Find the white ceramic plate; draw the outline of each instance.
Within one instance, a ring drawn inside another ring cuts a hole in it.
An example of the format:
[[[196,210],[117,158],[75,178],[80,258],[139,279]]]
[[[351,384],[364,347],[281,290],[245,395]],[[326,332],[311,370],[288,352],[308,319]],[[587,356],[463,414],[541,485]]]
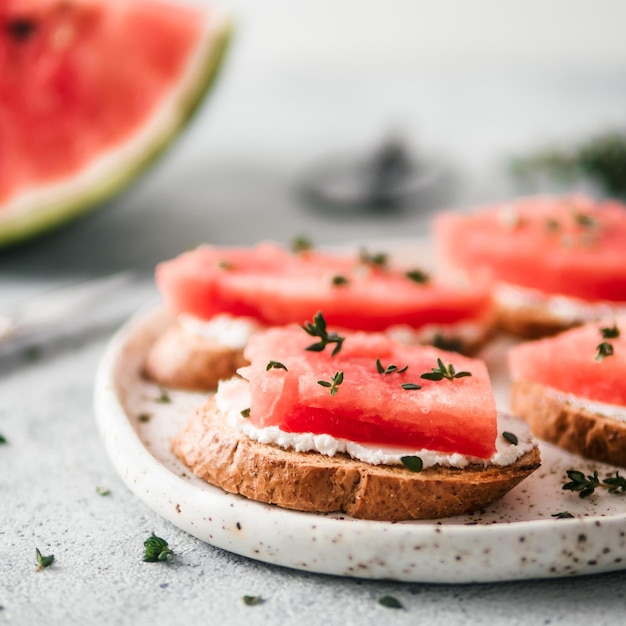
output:
[[[354,577],[393,579],[414,582],[485,582],[598,573],[626,568],[626,497],[603,492],[584,500],[562,488],[568,469],[580,469],[590,474],[596,468],[602,475],[616,469],[585,461],[545,444],[541,446],[543,466],[501,500],[480,513],[433,521],[392,523],[357,520],[345,516],[302,513],[260,503],[226,493],[194,477],[169,451],[172,437],[203,399],[204,395],[169,390],[166,397],[159,388],[142,377],[141,371],[147,349],[169,321],[158,311],[149,311],[134,318],[114,336],[101,362],[96,382],[95,405],[98,425],[107,453],[128,487],[153,510],[182,529],[211,544],[246,557],[307,571]],[[506,346],[503,342],[493,344],[483,355],[495,376],[494,383],[501,406],[506,402],[507,386],[502,360]],[[556,518],[552,516],[566,510],[575,518]]]

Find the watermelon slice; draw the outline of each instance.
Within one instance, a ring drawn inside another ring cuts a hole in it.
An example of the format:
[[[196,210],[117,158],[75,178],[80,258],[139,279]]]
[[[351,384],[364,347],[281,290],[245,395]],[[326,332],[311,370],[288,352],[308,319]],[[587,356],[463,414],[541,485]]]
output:
[[[626,378],[626,317],[620,317],[614,322],[589,324],[562,333],[554,337],[532,342],[523,343],[511,349],[508,356],[511,375],[514,381],[528,381],[585,399],[615,405],[626,406],[626,386],[623,382]],[[612,354],[603,356],[600,345],[609,343]],[[619,336],[606,338],[602,335],[615,335],[614,328],[618,330]]]
[[[198,105],[217,74],[229,39],[230,27],[224,20],[182,5],[151,0],[4,0],[0,5],[0,219],[0,246],[15,243],[70,219],[109,198],[124,188],[169,145]]]
[[[158,265],[156,278],[166,309],[173,314],[187,313],[205,321],[220,313],[252,317],[267,325],[302,324],[320,309],[329,324],[349,329],[381,331],[396,325],[407,325],[415,329],[431,323],[449,325],[465,321],[482,321],[490,314],[491,304],[489,284],[483,281],[470,290],[443,283],[435,279],[420,282],[407,275],[407,271],[365,262],[353,254],[333,254],[312,250],[294,253],[271,243],[264,243],[251,248],[225,248],[205,246]]]
[[[400,345],[382,334],[357,332],[347,335],[339,351],[333,356],[334,346],[327,346],[322,352],[307,350],[313,339],[300,327],[291,326],[256,333],[243,353],[252,365],[238,371],[250,384],[250,420],[256,427],[276,426],[287,432],[325,434],[358,442],[433,450],[489,458],[494,453],[497,431],[495,399],[484,362],[429,347]],[[446,367],[452,363],[456,372],[468,372],[472,374],[450,379],[428,380],[420,377],[439,367],[438,358]]]
[[[488,270],[497,281],[540,291],[546,294],[558,294],[593,302],[604,300],[619,302],[626,301],[626,267],[624,253],[626,249],[626,206],[616,201],[595,202],[585,196],[529,198],[483,209],[470,214],[446,213],[437,217],[434,223],[435,237],[441,259],[452,266],[473,272]]]

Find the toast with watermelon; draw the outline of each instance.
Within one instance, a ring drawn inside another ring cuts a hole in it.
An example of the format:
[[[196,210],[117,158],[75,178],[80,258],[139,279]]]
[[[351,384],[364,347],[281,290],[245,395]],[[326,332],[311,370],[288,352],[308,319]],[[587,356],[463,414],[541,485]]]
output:
[[[623,258],[626,245],[626,206],[616,201],[595,201],[583,195],[577,196],[524,198],[468,213],[444,213],[435,219],[434,232],[440,260],[449,267],[473,275],[488,272],[496,282],[494,294],[497,324],[501,329],[526,338],[538,338],[581,324],[626,311],[626,265]]]
[[[220,383],[217,393],[199,408],[172,443],[175,454],[199,477],[226,491],[282,507],[305,511],[346,513],[357,518],[392,521],[442,518],[481,509],[506,493],[541,465],[538,449],[522,420],[498,418],[488,373],[484,362],[428,346],[403,345],[380,333],[353,332],[342,335],[327,330],[322,314],[303,326],[277,327],[254,334],[243,352],[250,365],[239,369],[240,376]]]
[[[163,385],[194,389],[213,389],[229,368],[228,378],[242,362],[242,351],[249,337],[260,328],[305,322],[322,309],[329,323],[342,329],[385,332],[409,342],[433,343],[470,352],[483,343],[489,331],[492,308],[490,286],[484,281],[469,288],[444,282],[415,267],[396,268],[387,262],[387,255],[366,252],[344,254],[323,252],[309,248],[293,251],[272,243],[262,243],[250,248],[204,246],[156,266],[156,280],[166,309],[176,320],[149,354],[146,365],[147,375]],[[224,367],[216,370],[217,362]]]
[[[509,351],[509,366],[513,382],[511,406],[514,412],[527,421],[535,435],[568,451],[599,461],[626,468],[626,387],[623,382],[626,374],[626,316],[609,322],[588,324],[542,340],[520,344]]]

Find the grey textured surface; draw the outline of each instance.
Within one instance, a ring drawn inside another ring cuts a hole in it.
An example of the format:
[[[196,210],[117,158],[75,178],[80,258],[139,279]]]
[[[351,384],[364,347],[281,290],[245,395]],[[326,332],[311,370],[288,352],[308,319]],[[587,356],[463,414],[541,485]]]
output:
[[[102,210],[40,241],[0,254],[0,310],[51,287],[129,267],[145,273],[141,288],[119,295],[120,320],[138,304],[155,299],[150,274],[155,263],[202,241],[247,245],[265,237],[285,242],[304,232],[320,243],[424,234],[433,211],[443,206],[460,206],[548,188],[516,186],[500,168],[509,155],[547,140],[582,136],[591,130],[624,121],[626,50],[616,28],[624,22],[624,5],[609,1],[601,14],[589,2],[517,3],[446,3],[400,2],[395,14],[379,1],[332,3],[302,3],[302,12],[282,0],[232,2],[241,15],[241,27],[228,70],[213,99],[171,153],[132,190]],[[92,411],[93,378],[111,328],[44,348],[35,360],[24,356],[0,362],[0,432],[9,443],[0,446],[0,623],[16,626],[35,624],[360,624],[622,624],[626,601],[626,573],[572,579],[464,586],[414,585],[332,578],[291,571],[243,559],[200,542],[161,519],[131,495],[113,469],[98,439]],[[441,167],[442,178],[416,202],[393,213],[335,215],[308,207],[293,190],[299,173],[321,155],[336,150],[373,146],[391,127],[400,127],[410,142]],[[167,539],[177,556],[172,563],[142,563],[143,540],[153,531]],[[35,548],[56,556],[52,567],[35,573]],[[398,597],[405,610],[386,609],[376,602],[383,594]],[[250,607],[242,603],[242,595],[262,595],[266,602]],[[111,489],[110,496],[97,495],[97,486]]]

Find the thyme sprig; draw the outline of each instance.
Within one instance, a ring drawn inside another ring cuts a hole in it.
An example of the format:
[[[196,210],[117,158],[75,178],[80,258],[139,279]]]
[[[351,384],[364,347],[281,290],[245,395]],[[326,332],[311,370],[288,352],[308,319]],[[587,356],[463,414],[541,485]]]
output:
[[[612,339],[620,338],[620,330],[614,322],[613,326],[601,328],[599,330],[603,340],[596,348],[597,352],[595,358],[596,361],[602,361],[607,357],[614,355],[614,345],[607,340]]]
[[[608,493],[615,494],[626,492],[626,477],[621,476],[617,470],[614,474],[608,474],[604,479],[600,479],[597,470],[589,475],[585,475],[582,471],[576,470],[567,470],[567,476],[571,480],[563,485],[562,489],[578,492],[580,498],[585,498],[593,494],[597,488],[602,488],[608,490]]]
[[[334,356],[340,352],[345,338],[340,336],[336,332],[327,332],[326,322],[321,312],[318,312],[313,319],[313,323],[307,321],[301,328],[308,334],[314,337],[318,337],[320,341],[309,346],[305,350],[316,352],[321,352],[330,344],[336,344],[330,356]]]
[[[429,274],[417,268],[405,272],[406,279],[407,278],[410,280],[419,284],[425,284],[430,282],[431,278]]]
[[[369,265],[377,267],[382,268],[386,267],[388,263],[388,254],[384,252],[370,253],[366,248],[361,248],[359,252],[359,260],[362,264]]]
[[[54,555],[50,555],[44,556],[37,547],[36,549],[36,555],[37,565],[35,571],[39,571],[49,566],[53,563],[55,559]]]
[[[287,367],[282,363],[277,361],[271,360],[267,363],[266,370],[267,372],[271,369],[282,369],[286,371],[288,371]]]
[[[457,372],[452,364],[446,366],[439,357],[437,360],[438,368],[431,368],[431,372],[425,373],[420,376],[423,379],[434,381],[439,381],[445,378],[449,380],[470,376],[473,375],[469,372],[463,371]]]
[[[170,549],[166,540],[157,536],[152,532],[151,536],[144,541],[145,553],[144,551],[143,561],[148,562],[156,562],[170,560],[174,557],[174,552]]]
[[[383,366],[380,359],[376,359],[376,366],[378,373],[383,374],[390,374],[396,372],[400,374],[404,372],[408,369],[408,364],[402,368],[398,368],[398,366],[391,364],[386,367]]]
[[[317,381],[318,384],[326,388],[329,388],[331,396],[335,396],[338,390],[338,386],[343,382],[344,376],[344,372],[335,372],[334,376],[330,378],[330,382],[325,380],[321,380]]]

